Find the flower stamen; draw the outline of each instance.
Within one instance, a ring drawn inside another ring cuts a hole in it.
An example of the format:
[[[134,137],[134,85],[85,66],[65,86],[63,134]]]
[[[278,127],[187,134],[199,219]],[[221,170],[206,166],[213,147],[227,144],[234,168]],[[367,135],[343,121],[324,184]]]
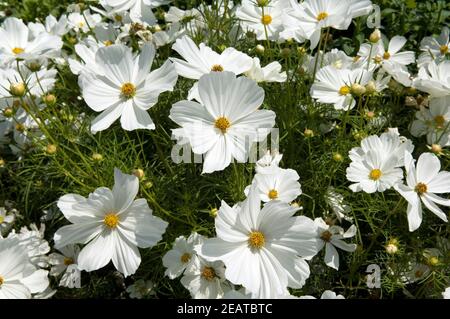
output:
[[[187,253],[184,253],[180,258],[181,262],[183,263],[187,263],[189,262],[191,258],[191,254]]]
[[[221,131],[223,135],[224,134],[225,134],[230,126],[231,126],[230,121],[225,117],[219,117],[215,122],[215,127]]]
[[[423,183],[419,182],[415,187],[415,192],[419,194],[420,195],[421,195],[427,192],[427,185]]]
[[[273,189],[269,191],[268,196],[271,200],[277,199],[278,197],[278,191],[274,189]]]
[[[326,12],[320,12],[317,16],[317,18],[316,16],[317,21],[321,21],[327,18],[330,15]]]
[[[136,88],[134,85],[134,84],[127,82],[128,83],[124,83],[121,88],[121,93],[125,98],[129,99],[134,97],[136,93]]]
[[[265,245],[265,237],[263,233],[259,231],[253,231],[249,234],[248,239],[248,243],[251,248],[260,249]]]
[[[211,267],[205,266],[202,271],[201,276],[208,281],[212,281],[216,276],[215,270]]]
[[[267,25],[271,24],[272,20],[272,17],[269,15],[263,15],[261,19],[262,24],[267,26]]]
[[[369,174],[369,178],[374,181],[376,181],[380,179],[382,175],[382,173],[380,169],[373,169]]]
[[[109,213],[105,215],[104,220],[104,224],[110,228],[112,229],[117,227],[117,226],[119,222],[119,218],[117,214],[113,213]]]

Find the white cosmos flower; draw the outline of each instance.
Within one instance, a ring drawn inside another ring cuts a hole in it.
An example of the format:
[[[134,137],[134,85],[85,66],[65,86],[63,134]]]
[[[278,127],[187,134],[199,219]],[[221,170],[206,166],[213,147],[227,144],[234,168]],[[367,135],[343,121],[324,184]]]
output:
[[[283,8],[290,2],[287,0],[274,0],[268,1],[267,5],[263,6],[260,6],[251,0],[243,0],[241,6],[238,7],[236,11],[236,16],[240,21],[244,31],[251,31],[255,33],[258,40],[277,40],[280,32],[283,28]]]
[[[31,263],[37,267],[42,268],[47,268],[49,264],[48,261],[49,260],[47,254],[50,250],[50,247],[47,241],[44,237],[45,228],[45,224],[41,224],[39,229],[35,224],[30,224],[29,227],[22,227],[19,233],[17,233],[13,230],[8,236],[8,238],[14,238],[18,239],[20,246],[24,247],[27,254]]]
[[[258,172],[254,177],[253,182],[257,187],[261,201],[266,202],[277,200],[288,203],[296,199],[302,192],[300,184],[298,181],[299,177],[298,173],[294,170],[290,169],[285,169],[275,166],[274,166],[269,169],[267,169],[262,172]],[[251,186],[250,184],[245,190],[247,196]]]
[[[304,216],[296,217],[294,215],[298,209],[280,201],[267,202],[261,210],[261,204],[256,186],[253,186],[247,198],[240,206],[230,207],[223,201],[215,222],[216,238],[206,240],[203,245],[196,247],[197,252],[205,258],[212,261],[220,260],[224,262],[226,267],[225,276],[232,284],[244,286],[255,298],[268,298],[288,294],[287,287],[301,288],[309,276],[309,267],[305,260],[300,257],[310,258],[317,253],[317,243],[315,239],[317,228],[312,220]]]
[[[22,20],[13,17],[9,17],[4,21],[0,28],[0,37],[3,41],[0,41],[0,56],[3,63],[11,62],[19,58],[20,59],[47,58],[56,56],[63,44],[61,38],[58,36],[51,35],[45,32],[40,33],[38,37],[32,38],[29,30]]]
[[[450,287],[448,287],[448,289],[447,287],[443,293],[442,292],[443,299],[450,299]]]
[[[450,145],[450,96],[431,99],[429,107],[430,108],[420,107],[420,111],[416,112],[416,118],[413,122],[410,129],[412,135],[418,137],[426,134],[428,144],[438,144],[442,146],[446,146]]]
[[[215,299],[222,298],[225,291],[230,288],[225,285],[225,275],[224,277],[225,269],[224,264],[220,261],[209,262],[198,256],[194,256],[192,262],[185,271],[183,276],[180,281],[183,286],[188,289],[191,295],[195,299]]]
[[[426,37],[422,40],[420,46],[420,50],[424,52],[419,56],[418,63],[418,67],[420,68],[428,64],[433,61],[439,63],[443,61],[450,53],[450,31],[448,27],[444,27],[439,37]]]
[[[61,228],[54,234],[55,248],[60,248],[74,243],[86,244],[78,256],[78,269],[88,271],[94,271],[107,265],[111,260],[118,271],[127,276],[135,273],[141,261],[141,257],[138,248],[149,248],[153,246],[160,240],[168,224],[159,218],[154,216],[145,199],[134,200],[138,192],[139,182],[137,176],[124,174],[116,168],[114,172],[115,182],[113,190],[103,187],[97,189],[86,198],[76,194],[65,195],[58,200],[58,206],[64,215],[72,224]]]
[[[88,9],[81,13],[77,12],[70,13],[68,16],[68,25],[76,32],[82,32],[86,33],[95,28],[95,26],[101,22],[101,16],[98,14],[91,14],[90,10]]]
[[[111,14],[120,14],[128,11],[130,17],[133,22],[145,23],[149,25],[154,25],[157,21],[152,11],[152,7],[150,5],[155,6],[171,2],[169,1],[147,0],[104,0],[104,4],[112,8],[109,12]]]
[[[145,129],[154,129],[155,125],[149,115],[147,110],[157,103],[159,94],[166,91],[172,91],[177,79],[177,75],[171,62],[167,61],[158,69],[149,72],[155,55],[155,50],[152,44],[146,44],[143,48],[141,54],[137,56],[133,55],[131,49],[123,45],[113,45],[101,48],[96,52],[96,61],[102,73],[95,73],[81,81],[83,97],[88,105],[95,111],[102,113],[92,121],[91,131],[96,132],[105,130],[120,117],[122,128],[126,130]]]
[[[272,62],[264,67],[261,67],[259,58],[255,57],[253,60],[253,64],[250,70],[244,73],[247,77],[257,82],[257,83],[264,82],[285,82],[287,78],[286,71],[281,72],[282,67],[279,62],[276,61]]]
[[[415,166],[412,154],[405,152],[406,185],[402,184],[398,184],[395,188],[408,202],[407,213],[409,228],[411,232],[419,228],[422,222],[422,203],[432,212],[441,219],[446,222],[448,221],[447,216],[436,204],[450,207],[450,200],[435,194],[450,193],[450,172],[444,171],[440,172],[441,166],[440,162],[437,156],[431,153],[422,153]]]
[[[81,272],[78,268],[77,263],[78,256],[80,251],[79,245],[69,245],[58,250],[62,253],[53,253],[49,255],[49,263],[51,266],[50,275],[58,277],[62,274],[59,282],[59,286],[71,288],[81,288]]]
[[[155,285],[152,281],[148,280],[146,281],[142,279],[138,279],[134,284],[129,286],[126,290],[129,294],[130,298],[137,299],[141,299],[151,294]]]
[[[337,49],[333,49],[329,52],[323,53],[322,50],[319,56],[321,63],[322,68],[329,65],[337,69],[351,69],[353,66],[353,58],[347,56],[345,52]],[[313,74],[315,66],[315,62],[318,55],[316,54],[315,56],[305,62],[307,71],[311,74]]]
[[[181,101],[174,104],[169,117],[182,128],[172,130],[174,136],[179,140],[184,138],[188,140],[195,154],[205,154],[203,166],[203,173],[210,173],[225,169],[233,159],[243,163],[247,159],[249,150],[253,143],[264,139],[275,124],[275,112],[267,110],[258,110],[264,99],[264,90],[253,81],[244,77],[237,78],[232,72],[213,72],[202,77],[199,82],[198,89],[202,104],[191,101]]]
[[[0,299],[28,299],[32,298],[32,294],[36,294],[44,291],[49,286],[48,271],[41,270],[34,266],[30,261],[25,248],[19,244],[19,240],[15,238],[10,238],[4,239],[0,237]]]
[[[203,242],[203,237],[195,232],[194,232],[186,239],[183,235],[176,238],[173,246],[171,250],[166,253],[162,258],[163,266],[167,268],[164,274],[170,278],[170,279],[174,279],[181,275],[185,270],[188,267],[192,264],[195,258],[196,254],[194,250],[194,246]]]
[[[32,23],[32,22],[28,24],[28,28],[29,28],[34,39],[44,33],[46,33],[57,36],[61,37],[66,34],[69,30],[67,16],[63,14],[58,21],[53,15],[48,15],[45,20],[45,25],[40,23]]]
[[[445,96],[450,95],[450,61],[447,60],[437,64],[434,62],[429,63],[428,65],[421,68],[420,67],[418,75],[413,82],[413,86],[418,89],[431,95],[431,97],[441,97]]]
[[[326,193],[325,198],[326,203],[329,205],[332,211],[340,222],[344,219],[351,222],[354,218],[347,216],[347,214],[351,212],[351,207],[344,203],[344,196],[337,192],[335,188],[331,186],[329,186]]]
[[[337,69],[330,65],[320,69],[317,73],[315,82],[311,88],[311,96],[319,102],[329,104],[334,104],[334,108],[337,110],[346,110],[351,109],[355,106],[356,101],[352,94],[352,89],[355,85],[364,86],[372,79],[372,72],[368,72],[367,70],[360,68],[352,70],[344,69]]]
[[[357,63],[362,67],[367,66],[367,63],[370,63],[371,70],[380,67],[394,78],[398,82],[406,86],[411,86],[412,82],[406,66],[415,62],[415,55],[413,51],[399,52],[407,42],[406,38],[402,36],[394,36],[390,41],[386,49],[382,39],[380,39],[378,43],[373,45],[371,50],[371,44],[366,43],[361,46],[357,56],[362,57]]]
[[[252,67],[253,61],[251,57],[230,47],[226,49],[220,54],[217,53],[203,43],[197,46],[192,39],[184,35],[181,39],[177,39],[171,48],[178,53],[184,60],[176,58],[171,58],[175,65],[176,70],[179,75],[186,78],[197,80],[202,76],[214,72],[219,72],[228,71],[233,73],[239,75],[247,71]],[[191,100],[195,98],[199,100],[198,87],[196,82],[189,92],[188,99]]]
[[[387,158],[393,156],[397,157],[396,167],[400,167],[404,166],[404,152],[407,151],[412,154],[414,147],[412,141],[400,135],[397,128],[389,128],[387,132],[383,133],[378,137],[377,135],[373,135],[366,138],[361,141],[361,147],[355,147],[349,152],[349,156],[352,161],[356,161],[361,160],[362,157],[370,151],[375,150],[379,150],[379,153],[383,155],[382,157]]]
[[[282,36],[285,37],[291,35],[298,41],[302,42],[302,38],[310,39],[312,49],[316,48],[319,42],[322,29],[329,27],[341,30],[346,30],[349,26],[353,18],[350,12],[350,6],[353,1],[349,0],[342,0],[338,1],[332,0],[305,0],[304,2],[298,3],[295,1],[290,1],[292,9],[286,10],[286,16],[285,25],[287,32]]]
[[[339,269],[339,254],[336,248],[338,248],[348,252],[355,252],[357,245],[355,244],[349,244],[344,241],[344,239],[351,238],[355,236],[357,230],[355,225],[352,225],[345,233],[342,227],[336,226],[330,226],[321,218],[316,218],[314,221],[317,227],[317,236],[319,251],[325,246],[325,255],[324,260],[326,265],[337,270]]]
[[[354,192],[363,191],[368,193],[372,193],[377,191],[382,192],[390,188],[402,179],[402,171],[398,168],[404,165],[404,157],[405,151],[412,152],[414,148],[411,141],[400,136],[396,130],[390,130],[379,137],[375,135],[363,139],[361,143],[361,147],[354,148],[349,152],[349,156],[352,161],[350,165],[347,169],[347,179],[355,183],[349,186]]]

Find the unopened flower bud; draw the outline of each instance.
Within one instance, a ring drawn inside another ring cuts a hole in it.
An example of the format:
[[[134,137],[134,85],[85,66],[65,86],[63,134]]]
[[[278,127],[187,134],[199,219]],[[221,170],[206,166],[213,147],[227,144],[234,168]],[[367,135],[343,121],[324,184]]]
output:
[[[442,152],[442,147],[438,144],[432,144],[431,147],[431,151],[436,154],[441,154]]]
[[[366,92],[366,90],[365,86],[362,85],[357,83],[353,83],[351,87],[351,93],[356,96],[361,96],[365,94]]]
[[[92,159],[97,162],[99,162],[103,160],[103,156],[101,154],[97,153],[93,153],[92,155]]]
[[[24,83],[22,82],[20,83],[11,83],[10,88],[10,93],[14,96],[21,97],[25,95],[26,88]]]
[[[265,47],[259,44],[255,47],[255,51],[259,54],[263,54],[265,51]]]
[[[48,144],[45,151],[46,151],[47,154],[52,155],[56,153],[57,151],[57,146],[53,144]]]
[[[137,179],[141,179],[145,176],[145,172],[142,169],[138,168],[138,169],[133,170],[133,175],[137,177],[139,178]]]
[[[257,0],[256,2],[259,7],[265,7],[269,4],[269,0]]]
[[[369,119],[373,119],[375,116],[375,112],[373,111],[367,111],[366,113],[366,117]]]
[[[310,129],[305,129],[304,132],[304,136],[308,138],[313,137],[314,135],[314,131]]]
[[[56,104],[56,100],[57,100],[55,95],[51,94],[49,94],[44,97],[44,101],[46,104],[51,106]]]
[[[438,257],[434,256],[432,256],[427,259],[429,260],[427,260],[429,265],[433,266],[437,266],[439,264],[439,260]]]
[[[334,161],[338,162],[342,162],[343,160],[343,156],[339,153],[336,152],[335,154],[334,152],[332,157]]]
[[[284,58],[288,58],[291,54],[291,49],[289,48],[282,48],[284,49],[280,50],[280,55]]]
[[[216,208],[212,208],[211,210],[210,208],[209,215],[215,218],[216,216],[217,218],[218,213],[218,209]]]
[[[381,33],[379,29],[375,29],[372,33],[369,38],[370,42],[374,43],[378,43],[378,42],[381,38]]]
[[[9,118],[13,116],[14,112],[14,110],[10,107],[8,107],[4,109],[3,112],[4,117]]]
[[[35,72],[39,71],[41,68],[41,64],[38,62],[35,61],[28,63],[27,67],[28,67],[30,71]]]

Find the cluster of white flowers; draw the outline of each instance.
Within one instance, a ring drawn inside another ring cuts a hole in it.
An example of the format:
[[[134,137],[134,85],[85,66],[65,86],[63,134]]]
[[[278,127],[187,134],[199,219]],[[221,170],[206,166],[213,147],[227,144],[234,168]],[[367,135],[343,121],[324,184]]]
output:
[[[90,122],[91,133],[108,130],[118,119],[123,130],[154,130],[157,125],[148,112],[158,101],[161,93],[173,91],[180,76],[193,81],[187,96],[172,105],[169,118],[179,126],[171,132],[179,145],[188,144],[194,153],[204,157],[202,174],[220,172],[234,162],[246,163],[253,144],[265,140],[275,125],[276,115],[265,103],[265,92],[262,83],[287,81],[289,75],[276,60],[262,66],[260,59],[231,47],[222,48],[217,52],[205,43],[196,43],[193,35],[208,31],[203,12],[213,9],[203,4],[198,9],[182,10],[171,5],[163,15],[165,27],[159,26],[155,8],[169,5],[170,0],[100,0],[99,7],[82,8],[71,4],[66,15],[56,18],[50,15],[43,22],[26,23],[14,17],[6,18],[0,28],[0,143],[8,145],[19,158],[45,138],[45,123],[34,116],[57,102],[53,93],[58,75],[58,67],[66,65],[77,77],[82,99],[90,109],[99,114]],[[181,276],[181,283],[194,298],[291,298],[289,288],[298,289],[303,287],[310,275],[309,261],[324,249],[324,264],[338,271],[340,264],[338,249],[353,253],[358,246],[350,241],[358,232],[342,195],[330,186],[327,190],[326,201],[340,225],[324,216],[313,219],[299,214],[302,191],[299,173],[293,169],[279,167],[283,155],[269,152],[258,161],[252,183],[245,190],[246,199],[231,206],[223,200],[215,220],[215,238],[206,238],[194,232],[177,238],[162,260],[170,280]],[[254,51],[264,52],[262,44],[295,42],[304,44],[299,66],[312,80],[310,95],[315,103],[331,104],[336,112],[349,112],[365,99],[382,95],[391,81],[429,94],[429,106],[421,105],[410,127],[411,134],[416,137],[424,136],[434,151],[450,145],[450,53],[449,28],[444,28],[439,38],[429,37],[423,39],[417,64],[419,70],[416,76],[407,67],[417,62],[414,52],[402,50],[407,42],[406,37],[396,36],[389,40],[376,28],[354,58],[333,47],[327,53],[326,36],[330,29],[347,30],[355,18],[371,14],[373,7],[371,0],[255,0],[243,0],[238,6],[227,0],[218,7],[220,13],[237,20],[229,36],[239,40],[252,32],[261,43]],[[54,252],[44,237],[45,227],[38,229],[34,224],[17,232],[11,229],[15,220],[15,213],[0,207],[0,298],[29,298],[50,297],[55,291],[49,288],[48,275],[58,277],[60,287],[81,288],[81,271],[92,272],[111,264],[126,277],[135,274],[141,263],[140,249],[152,249],[161,239],[169,224],[153,214],[145,198],[135,199],[139,192],[139,178],[114,169],[114,188],[100,187],[86,197],[76,194],[67,194],[58,199],[57,206],[69,223],[53,234]],[[384,133],[367,137],[349,152],[351,163],[346,171],[351,191],[370,193],[394,190],[406,199],[409,231],[416,231],[422,223],[422,204],[446,223],[447,215],[437,205],[450,207],[450,200],[436,195],[450,193],[450,172],[442,171],[438,155],[426,152],[418,155],[417,164],[413,158],[414,144],[393,128]],[[142,279],[126,289],[133,299],[151,295],[154,283]],[[69,56],[63,48],[62,37],[74,38],[74,54]],[[172,50],[172,55],[162,63],[156,63],[161,46]],[[321,299],[344,299],[328,289]],[[449,287],[442,295],[449,298]],[[412,273],[419,266],[411,265]]]

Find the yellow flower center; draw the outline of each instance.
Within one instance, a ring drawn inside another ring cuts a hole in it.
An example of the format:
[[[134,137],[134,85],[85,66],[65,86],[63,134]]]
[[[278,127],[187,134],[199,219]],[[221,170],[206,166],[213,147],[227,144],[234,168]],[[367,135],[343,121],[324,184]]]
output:
[[[113,44],[113,42],[109,40],[107,40],[103,42],[105,46],[109,46]]]
[[[443,55],[447,54],[449,51],[449,47],[446,45],[442,45],[440,48],[440,53]]]
[[[277,190],[273,189],[269,191],[268,196],[271,200],[277,199],[278,198],[278,194]]]
[[[360,56],[356,56],[353,58],[353,62],[355,62],[355,63],[359,61],[361,57]]]
[[[327,231],[322,232],[320,236],[320,238],[326,242],[329,242],[331,240],[332,234],[330,231],[326,230]]]
[[[348,86],[342,86],[339,90],[339,94],[342,96],[347,95],[351,92],[351,88]]]
[[[2,286],[4,282],[4,279],[1,275],[0,277],[0,288]]]
[[[261,19],[261,21],[263,25],[267,25],[271,24],[272,20],[272,17],[269,15],[263,15]]]
[[[420,195],[421,195],[427,192],[427,185],[423,183],[419,182],[421,183],[418,183],[415,187],[415,192],[419,194]]]
[[[13,54],[17,55],[23,53],[24,51],[24,49],[19,47],[16,47],[12,49]]]
[[[249,234],[248,239],[248,243],[251,248],[260,249],[265,245],[265,238],[263,233],[258,231],[253,231]]]
[[[380,169],[373,169],[369,174],[369,178],[372,180],[376,181],[380,179],[382,175],[382,173]]]
[[[1,225],[4,221],[4,218],[1,214],[0,216],[0,223]]]
[[[74,264],[74,260],[73,259],[69,257],[65,257],[64,260],[64,265],[68,266]]]
[[[389,52],[386,51],[383,55],[383,59],[387,60],[390,59],[391,56]]]
[[[320,12],[317,16],[317,18],[316,16],[317,21],[321,21],[325,19],[329,16],[328,13],[324,12]]]
[[[114,18],[116,22],[122,22],[123,20],[122,16],[121,16],[117,14],[114,16]]]
[[[217,119],[216,119],[215,123],[215,127],[218,129],[224,134],[228,131],[227,130],[231,125],[229,120],[225,117],[221,117]]]
[[[84,28],[85,23],[80,21],[79,23],[78,21],[78,27],[82,28],[83,26]]]
[[[443,115],[439,115],[435,117],[434,120],[437,128],[443,128],[445,124],[445,117]]]
[[[431,256],[433,257],[430,257],[428,261],[431,266],[435,266],[439,264],[439,259],[435,256]]]
[[[376,64],[380,64],[382,62],[383,58],[380,56],[378,55],[374,57],[374,61]]]
[[[215,64],[211,67],[211,71],[216,72],[223,72],[224,70],[223,66],[219,64]]]
[[[186,263],[189,262],[190,258],[191,260],[191,255],[188,253],[184,253],[180,258],[180,259],[182,263]]]
[[[105,215],[104,220],[104,224],[110,228],[112,229],[116,227],[118,227],[117,226],[119,222],[119,217],[114,213],[109,213]]]
[[[136,88],[133,84],[128,82],[128,83],[123,84],[121,88],[121,93],[125,98],[129,99],[133,97],[136,93]]]
[[[215,270],[211,267],[205,266],[202,271],[201,276],[205,279],[209,281],[212,281],[216,276]]]

